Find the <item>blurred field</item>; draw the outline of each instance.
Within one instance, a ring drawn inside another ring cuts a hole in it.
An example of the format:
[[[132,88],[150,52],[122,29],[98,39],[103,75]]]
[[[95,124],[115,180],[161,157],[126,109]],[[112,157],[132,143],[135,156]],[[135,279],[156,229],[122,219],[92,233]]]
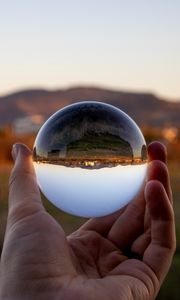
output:
[[[179,159],[180,151],[180,142],[179,140],[174,143],[169,143],[168,146],[169,155],[168,156],[168,161],[174,199],[174,206],[176,219],[177,241],[177,249],[171,269],[165,282],[161,290],[157,299],[162,300],[160,299],[167,300],[165,299],[178,300],[179,298],[179,289],[180,267],[180,204],[179,200],[180,190],[180,174],[179,167],[180,157]],[[11,146],[18,139],[9,131],[0,133],[0,198],[1,199],[0,206],[0,246],[2,246],[7,214],[8,183],[9,174],[12,168],[11,151]],[[43,199],[45,206],[49,213],[53,215],[62,226],[67,234],[71,232],[80,226],[86,219],[74,217],[65,213],[61,212],[48,202],[47,200]],[[156,139],[162,140],[162,137],[157,134],[152,133],[148,132],[148,134],[145,134],[147,142]],[[34,139],[34,135],[26,137],[23,137],[19,140],[27,144],[32,148],[32,146]]]

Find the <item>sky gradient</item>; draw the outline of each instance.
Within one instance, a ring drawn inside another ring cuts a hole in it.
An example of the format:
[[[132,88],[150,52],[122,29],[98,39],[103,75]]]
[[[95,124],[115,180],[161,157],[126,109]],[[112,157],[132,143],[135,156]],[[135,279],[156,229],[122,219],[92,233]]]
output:
[[[45,88],[56,89],[79,85],[94,85],[119,90],[142,91],[155,92],[158,96],[171,100],[180,100],[180,16],[180,0],[149,1],[141,0],[137,1],[101,0],[97,1],[69,0],[63,1],[59,0],[33,0],[29,1],[19,0],[0,1],[0,96],[18,90],[28,88]]]

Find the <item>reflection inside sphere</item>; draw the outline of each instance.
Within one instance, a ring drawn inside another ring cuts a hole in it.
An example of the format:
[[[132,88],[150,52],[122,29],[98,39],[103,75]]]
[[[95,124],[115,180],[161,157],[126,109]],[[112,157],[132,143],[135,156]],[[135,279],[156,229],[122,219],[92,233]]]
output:
[[[79,216],[90,217],[107,215],[119,209],[131,201],[138,192],[142,185],[145,177],[147,166],[147,152],[145,140],[140,130],[134,121],[126,114],[120,110],[108,104],[93,101],[91,102],[81,102],[66,107],[60,110],[50,117],[40,130],[36,139],[33,152],[33,159],[39,185],[42,191],[49,200],[58,207],[65,211]]]

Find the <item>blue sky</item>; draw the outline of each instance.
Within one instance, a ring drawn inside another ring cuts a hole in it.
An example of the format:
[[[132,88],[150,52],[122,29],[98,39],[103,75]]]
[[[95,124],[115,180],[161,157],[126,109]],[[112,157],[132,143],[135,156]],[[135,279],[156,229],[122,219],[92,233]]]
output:
[[[64,88],[77,85],[95,85],[120,90],[143,91],[149,91],[167,99],[180,100],[180,0],[158,0],[145,1],[95,0],[88,1],[78,0],[74,1],[48,0],[5,0],[0,2],[0,95],[24,88]]]

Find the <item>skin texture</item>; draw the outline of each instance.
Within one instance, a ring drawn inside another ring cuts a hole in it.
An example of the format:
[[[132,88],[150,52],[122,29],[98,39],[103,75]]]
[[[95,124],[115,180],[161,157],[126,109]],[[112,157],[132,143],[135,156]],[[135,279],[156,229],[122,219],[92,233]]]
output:
[[[91,300],[132,300],[149,300],[155,298],[170,266],[175,249],[175,236],[174,215],[172,205],[172,196],[166,160],[166,150],[162,144],[155,142],[148,146],[149,160],[149,166],[146,184],[140,193],[129,205],[115,213],[105,217],[90,219],[80,228],[67,238],[61,227],[45,210],[42,204],[32,162],[31,152],[25,145],[15,144],[12,152],[15,163],[10,179],[9,206],[7,225],[0,265],[0,300],[24,300],[28,299],[39,300],[59,300],[63,299],[70,300],[82,299]]]

